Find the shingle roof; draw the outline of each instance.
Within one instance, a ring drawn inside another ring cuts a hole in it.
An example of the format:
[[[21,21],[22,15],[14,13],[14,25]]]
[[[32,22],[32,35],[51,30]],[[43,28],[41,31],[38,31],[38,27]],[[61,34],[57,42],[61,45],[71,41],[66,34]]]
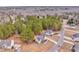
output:
[[[41,43],[44,39],[44,36],[42,35],[37,35],[35,40],[37,43]]]
[[[52,35],[53,33],[53,31],[51,30],[46,30],[44,34],[47,35]]]
[[[11,45],[12,41],[10,40],[1,40],[0,43],[0,47],[2,47],[6,48],[11,47]]]
[[[79,33],[75,33],[77,34],[74,34],[72,38],[73,38],[74,41],[79,41]]]
[[[37,41],[42,40],[44,39],[44,36],[40,35],[39,34],[36,38],[39,40]]]
[[[74,48],[75,52],[79,52],[79,45],[74,45],[73,50]]]

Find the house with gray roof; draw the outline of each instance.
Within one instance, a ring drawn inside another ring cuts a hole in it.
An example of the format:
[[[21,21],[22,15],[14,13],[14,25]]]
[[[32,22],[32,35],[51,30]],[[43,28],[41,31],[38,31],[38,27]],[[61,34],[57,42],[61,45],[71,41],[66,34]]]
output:
[[[14,45],[14,41],[12,40],[0,40],[0,47],[2,48],[11,49]]]
[[[38,35],[35,37],[35,41],[40,44],[41,43],[45,43],[47,41],[45,36],[43,35]]]
[[[79,52],[79,45],[74,45],[72,48],[72,52]]]
[[[79,33],[77,33],[73,35],[72,38],[74,42],[74,44],[72,48],[72,52],[79,52]]]
[[[45,36],[51,36],[55,33],[51,30],[46,30],[44,33]]]
[[[79,33],[77,33],[73,35],[72,38],[74,41],[79,41]]]

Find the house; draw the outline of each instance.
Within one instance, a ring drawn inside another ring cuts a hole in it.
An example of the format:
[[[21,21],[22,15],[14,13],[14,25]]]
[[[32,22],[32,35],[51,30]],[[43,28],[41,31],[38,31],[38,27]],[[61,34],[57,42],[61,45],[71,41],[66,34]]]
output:
[[[18,44],[15,44],[14,47],[14,51],[16,52],[20,52],[21,51],[20,47],[22,46]]]
[[[79,45],[74,45],[72,48],[72,52],[79,52]]]
[[[74,16],[68,19],[68,21],[69,25],[74,26],[74,25],[78,25],[79,23],[79,16]]]
[[[0,48],[5,49],[3,48],[8,49],[12,49],[13,47],[14,52],[20,52],[21,51],[20,46],[21,48],[21,45],[17,43],[12,40],[0,40]]]
[[[14,41],[12,40],[0,40],[0,47],[2,48],[11,49],[14,45]]]
[[[52,36],[54,34],[52,30],[46,30],[44,34],[46,36]]]
[[[74,41],[79,41],[79,33],[77,33],[73,35],[72,38]]]
[[[79,52],[79,33],[75,33],[77,34],[74,34],[72,38],[74,42],[74,44],[72,48],[72,51],[75,52]]]
[[[44,35],[38,35],[35,37],[35,41],[38,43],[46,42],[47,41]]]
[[[46,42],[47,40],[46,41],[46,36],[52,36],[54,34],[52,30],[47,30],[42,34],[44,35],[38,35],[35,37],[35,41],[38,43]]]

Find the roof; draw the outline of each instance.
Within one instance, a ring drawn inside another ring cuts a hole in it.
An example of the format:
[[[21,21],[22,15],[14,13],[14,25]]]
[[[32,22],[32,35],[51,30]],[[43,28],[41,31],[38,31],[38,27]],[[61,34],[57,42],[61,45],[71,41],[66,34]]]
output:
[[[37,35],[35,41],[36,39],[36,42],[40,43],[44,40],[44,36],[42,35]]]
[[[10,40],[1,40],[0,43],[0,47],[2,47],[7,48],[12,47],[13,42]]]
[[[15,44],[14,46],[15,50],[13,51],[17,52],[21,52],[21,48],[20,50],[21,45],[19,44]]]
[[[44,38],[44,36],[40,35],[39,34],[36,38],[39,40],[43,40]]]
[[[44,34],[49,36],[53,34],[53,31],[51,30],[46,30]]]
[[[75,52],[79,52],[79,45],[74,45],[73,50],[74,48]]]
[[[79,33],[75,33],[77,34],[74,34],[72,38],[75,40],[73,41],[79,41]]]

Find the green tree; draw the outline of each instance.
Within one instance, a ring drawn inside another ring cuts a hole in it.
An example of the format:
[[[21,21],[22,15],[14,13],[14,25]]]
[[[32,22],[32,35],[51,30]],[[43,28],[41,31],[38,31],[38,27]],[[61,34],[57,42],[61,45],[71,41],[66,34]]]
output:
[[[62,26],[62,22],[60,18],[57,18],[53,20],[53,30],[60,30]]]
[[[9,34],[11,35],[15,33],[15,28],[14,24],[9,23],[9,24],[6,25],[6,29]]]
[[[1,24],[0,27],[0,37],[1,39],[5,39],[8,38],[9,34],[9,32],[7,30],[7,25],[3,24]]]
[[[5,39],[12,35],[15,31],[14,23],[13,25],[11,20],[10,22],[9,20],[9,22],[2,24],[0,24],[0,33],[3,33],[1,34],[0,34],[0,38],[3,39]]]
[[[74,24],[74,19],[69,19],[71,20],[68,20],[67,24],[71,25]]]
[[[42,24],[42,22],[38,17],[34,16],[28,16],[28,20],[27,25],[28,23],[30,27],[34,33],[35,34],[40,34],[41,33],[43,29]]]
[[[43,29],[52,29],[53,25],[53,21],[51,17],[48,16],[46,19],[42,19],[42,23]]]
[[[21,20],[20,16],[17,16],[16,21],[14,24],[15,28],[18,32],[18,34],[20,34],[22,30],[22,25],[23,27],[24,22],[25,21]]]
[[[34,39],[34,34],[29,26],[25,26],[21,27],[23,28],[22,32],[20,34],[21,37],[24,42],[33,41]]]
[[[42,19],[42,23],[43,29],[48,29],[49,25],[48,20],[46,19]]]
[[[31,20],[37,20],[37,17],[35,16],[27,16],[28,21]]]
[[[0,24],[0,39],[3,39],[4,38],[3,31],[2,32],[3,28],[2,24]]]
[[[41,20],[35,20],[32,24],[32,29],[35,34],[41,34],[41,33],[43,29]]]

